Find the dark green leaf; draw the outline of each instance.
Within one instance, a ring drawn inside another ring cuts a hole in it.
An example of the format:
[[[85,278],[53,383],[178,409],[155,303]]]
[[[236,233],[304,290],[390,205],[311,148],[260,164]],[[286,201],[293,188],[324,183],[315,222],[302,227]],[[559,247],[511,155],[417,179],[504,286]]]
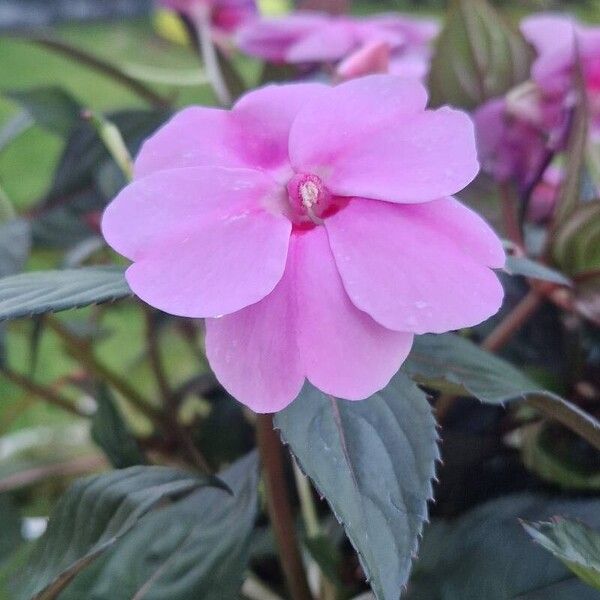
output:
[[[137,527],[74,581],[61,596],[61,600],[80,600],[84,598],[109,598],[113,600],[226,600],[239,598],[243,574],[247,566],[250,538],[256,518],[258,505],[258,466],[256,453],[251,453],[218,475],[234,492],[230,497],[217,490],[199,490],[172,506],[147,516]]]
[[[397,600],[408,577],[422,527],[427,517],[427,501],[432,495],[431,481],[435,473],[435,462],[438,458],[437,437],[435,423],[426,396],[402,374],[397,374],[384,390],[361,402],[352,402],[335,399],[306,384],[300,395],[289,407],[277,414],[275,424],[306,474],[310,477],[321,494],[326,498],[355,548],[375,594],[379,600]]]
[[[131,468],[87,478],[76,482],[59,501],[51,516],[46,532],[34,547],[28,561],[28,568],[14,596],[15,600],[54,600],[75,576],[134,527],[143,516],[169,501],[173,501],[188,495],[201,486],[224,486],[220,480],[196,476],[186,472],[164,467],[131,467]],[[218,490],[222,497],[226,497],[226,491]]]
[[[518,519],[538,520],[562,513],[600,526],[600,504],[597,499],[562,501],[550,500],[542,496],[514,495],[490,502],[475,509],[458,519],[447,522],[438,521],[426,528],[420,552],[409,588],[408,600],[598,600],[598,592],[586,586],[569,572],[567,568],[542,548],[535,547],[519,525]]]
[[[132,295],[124,276],[123,267],[85,267],[78,269],[71,269],[59,271],[43,271],[20,274],[0,279],[0,320],[10,319],[76,308],[98,303],[114,301]]]
[[[446,104],[468,108],[474,108],[490,98],[501,96],[513,87],[529,78],[529,69],[533,54],[531,49],[519,32],[507,24],[499,13],[485,0],[452,0],[443,28],[437,40],[429,76],[431,104],[435,106]]]
[[[525,257],[508,256],[506,260],[505,269],[510,275],[520,275],[526,277],[555,283],[568,286],[573,285],[571,281],[561,273],[543,264]]]
[[[71,95],[61,88],[56,86],[34,88],[27,90],[16,90],[2,92],[6,97],[19,104],[31,117],[38,125],[52,132],[62,136],[67,136],[81,117],[82,106]]]
[[[417,336],[410,355],[404,366],[404,370],[419,383],[447,393],[462,395],[466,394],[474,396],[483,402],[499,404],[512,400],[524,400],[547,416],[558,421],[579,434],[595,447],[600,448],[600,424],[590,415],[566,400],[542,388],[510,364],[455,334]]]
[[[582,442],[579,436],[559,424],[551,422],[533,424],[520,429],[520,448],[524,465],[538,477],[543,480],[567,490],[592,491],[600,491],[600,456],[596,448]]]
[[[418,382],[448,393],[473,395],[484,402],[501,404],[507,401],[523,397],[527,394],[540,391],[540,386],[528,378],[509,363],[482,349],[466,339],[454,334],[446,334],[440,335],[428,334],[415,337],[413,348],[404,366],[405,371]]]
[[[19,218],[15,218],[0,224],[0,278],[20,272],[23,268],[29,256],[31,241],[30,227],[28,222]]]
[[[97,411],[92,419],[91,432],[92,439],[101,447],[115,468],[125,468],[146,463],[145,457],[141,451],[137,442],[125,423],[121,414],[109,389],[104,385],[98,385],[95,398],[98,406]]]
[[[543,522],[533,523],[523,522],[524,528],[535,541],[558,558],[582,580],[589,585],[600,590],[600,533],[580,522],[557,518],[551,522]]]
[[[573,276],[595,270],[600,271],[600,201],[594,201],[583,205],[576,209],[557,231],[554,238],[552,251],[555,262],[567,273]]]
[[[313,537],[306,537],[303,541],[304,545],[318,566],[325,577],[338,588],[342,588],[342,583],[340,577],[340,570],[342,565],[340,552],[332,542],[326,535],[320,534],[319,536]]]

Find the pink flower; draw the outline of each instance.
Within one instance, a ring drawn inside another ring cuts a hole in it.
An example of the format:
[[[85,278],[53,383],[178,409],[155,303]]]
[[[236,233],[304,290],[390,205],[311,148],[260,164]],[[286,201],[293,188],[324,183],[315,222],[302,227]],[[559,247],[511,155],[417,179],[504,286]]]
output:
[[[430,52],[427,48],[419,49],[412,49],[405,52],[392,54],[390,44],[384,41],[374,41],[367,43],[339,63],[336,69],[336,78],[341,81],[376,73],[388,73],[405,77],[410,77],[424,81],[429,71],[430,57]]]
[[[546,169],[542,178],[533,190],[527,214],[528,220],[535,223],[543,223],[549,220],[553,215],[564,176],[563,169],[551,166]]]
[[[437,24],[432,21],[411,19],[397,15],[381,15],[369,18],[362,18],[346,16],[334,16],[308,11],[300,11],[283,17],[268,19],[257,19],[240,30],[238,36],[238,44],[241,50],[251,55],[276,63],[334,63],[344,59],[364,46],[374,43],[386,43],[392,52],[399,50],[427,45],[437,33]]]
[[[547,96],[563,103],[570,90],[573,89],[573,72],[578,52],[581,63],[585,86],[588,94],[590,113],[596,126],[600,128],[600,26],[586,26],[569,17],[556,14],[542,14],[530,17],[524,20],[521,25],[522,32],[536,50],[538,56],[532,67],[532,77]]]
[[[352,400],[364,399],[386,385],[408,354],[414,333],[441,332],[480,323],[498,310],[504,293],[492,269],[504,265],[504,253],[499,240],[481,218],[450,196],[468,184],[478,172],[472,123],[465,113],[448,108],[426,111],[426,91],[420,83],[386,75],[372,75],[332,87],[314,83],[269,86],[247,94],[229,111],[198,106],[183,110],[146,142],[136,160],[134,181],[108,206],[103,219],[103,234],[114,249],[134,262],[125,275],[133,291],[146,302],[169,313],[206,319],[206,354],[217,377],[232,395],[258,413],[281,410],[297,396],[306,378],[325,393]]]
[[[228,33],[234,32],[245,22],[253,18],[257,15],[257,9],[255,0],[160,0],[160,4],[173,10],[187,14],[191,17],[195,17],[200,12],[209,10],[210,14],[211,22],[215,29]]]
[[[476,127],[478,151],[483,170],[489,173],[495,180],[503,182],[512,180],[522,186],[526,186],[544,159],[547,136],[543,130],[529,120],[510,113],[507,107],[507,101],[503,98],[497,98],[489,101],[480,106],[474,113],[474,120]]]

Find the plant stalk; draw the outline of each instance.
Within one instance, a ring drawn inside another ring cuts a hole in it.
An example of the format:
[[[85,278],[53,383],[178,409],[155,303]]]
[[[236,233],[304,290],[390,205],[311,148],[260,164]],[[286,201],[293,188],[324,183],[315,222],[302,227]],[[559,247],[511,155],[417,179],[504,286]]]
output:
[[[273,416],[269,414],[258,414],[256,424],[257,441],[262,463],[266,489],[269,514],[279,549],[281,562],[289,592],[293,600],[313,600],[309,587],[302,559],[295,528],[293,515],[284,474],[284,466],[281,442],[273,427]]]

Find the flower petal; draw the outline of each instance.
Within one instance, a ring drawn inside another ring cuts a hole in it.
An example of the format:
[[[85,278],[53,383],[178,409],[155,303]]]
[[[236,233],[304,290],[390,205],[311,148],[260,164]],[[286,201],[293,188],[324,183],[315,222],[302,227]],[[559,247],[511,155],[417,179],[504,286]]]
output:
[[[439,333],[478,324],[497,312],[502,302],[503,291],[497,276],[485,265],[500,266],[503,262],[499,240],[482,220],[451,198],[415,205],[402,205],[363,199],[352,199],[347,206],[325,221],[332,249],[345,287],[353,303],[383,325],[391,329],[419,334],[430,332]]]
[[[239,154],[247,164],[252,164],[268,169],[275,169],[289,166],[288,149],[288,141],[291,126],[301,108],[308,102],[328,92],[329,86],[317,83],[298,83],[283,85],[270,85],[244,95],[234,106],[231,117],[237,129],[240,141]]]
[[[316,29],[295,42],[287,51],[285,57],[288,63],[334,62],[341,59],[352,51],[358,45],[359,41],[352,28],[341,22],[332,21]]]
[[[268,169],[278,169],[289,166],[288,151],[288,142],[290,127],[302,105],[329,88],[325,85],[313,83],[300,83],[282,86],[274,85],[264,87],[244,95],[230,111],[204,107],[191,107],[183,110],[177,114],[145,142],[135,162],[135,177],[140,178],[161,170],[177,168],[206,166],[241,167]]]
[[[187,235],[159,243],[149,253],[129,267],[126,273],[127,281],[136,295],[149,304],[171,314],[195,318],[215,317],[237,311],[260,300],[270,293],[281,278],[284,270],[291,225],[285,217],[260,211],[253,212],[249,211],[210,222],[204,222]]]
[[[238,32],[236,41],[239,48],[248,54],[275,62],[285,62],[287,51],[295,42],[328,23],[328,17],[324,14],[307,11],[301,11],[286,16],[275,18],[257,18],[241,28]]]
[[[249,210],[255,210],[274,202],[279,188],[272,178],[263,172],[246,169],[231,169],[215,167],[200,167],[161,171],[135,181],[123,189],[116,199],[111,202],[104,212],[102,223],[102,232],[109,245],[118,252],[131,260],[138,260],[151,253],[157,244],[183,238],[190,235],[196,236],[195,231],[200,227]]]
[[[324,161],[314,167],[317,173],[324,172],[324,182],[332,193],[344,196],[358,196],[402,203],[414,203],[428,201],[458,192],[474,179],[479,169],[473,123],[466,113],[448,108],[442,108],[435,111],[427,111],[397,120],[394,124],[361,139],[361,143],[347,143],[345,149],[334,158],[329,173],[323,171]],[[303,115],[302,111],[292,129],[293,135],[298,120]]]
[[[295,310],[293,281],[290,272],[286,272],[272,293],[259,302],[235,313],[220,318],[206,320],[206,352],[210,365],[219,381],[231,395],[257,413],[267,413],[281,410],[296,398],[305,380],[300,360],[294,324]]]
[[[301,357],[307,378],[311,383],[324,392],[343,399],[358,400],[366,398],[387,385],[409,353],[413,338],[411,334],[392,331],[383,327],[353,305],[344,288],[330,249],[327,234],[323,227],[317,227],[297,237],[290,250],[293,254],[290,260],[296,260],[297,332]]]
[[[387,330],[353,305],[343,287],[323,227],[292,235],[285,274],[272,293],[263,300],[236,313],[207,321],[206,351],[209,361],[218,379],[233,396],[257,412],[272,412],[282,409],[296,397],[300,390],[305,376],[322,391],[342,398],[354,400],[366,398],[385,386],[407,356],[412,343],[412,335]]]
[[[189,107],[176,114],[144,143],[135,161],[135,177],[139,178],[161,170],[189,167],[207,166],[240,167],[248,166],[238,153],[238,142],[230,132],[230,117],[227,110],[203,107]]]
[[[427,101],[426,90],[419,82],[388,75],[375,74],[352,80],[330,89],[325,93],[307,102],[305,106],[298,114],[290,131],[289,150],[291,163],[297,171],[313,173],[323,177],[330,172],[333,161],[355,148],[359,153],[362,145],[370,139],[375,132],[387,128],[404,115],[412,115],[424,109]],[[376,159],[381,160],[382,151],[387,159],[388,151],[380,148]]]
[[[136,261],[128,270],[126,276],[134,292],[149,304],[169,313],[191,317],[211,317],[236,311],[257,301],[270,293],[281,277],[285,266],[291,223],[280,213],[268,211],[270,203],[285,192],[265,173],[251,170],[204,167],[163,171],[136,181],[127,187],[106,210],[103,220],[103,233],[109,244],[120,253]]]

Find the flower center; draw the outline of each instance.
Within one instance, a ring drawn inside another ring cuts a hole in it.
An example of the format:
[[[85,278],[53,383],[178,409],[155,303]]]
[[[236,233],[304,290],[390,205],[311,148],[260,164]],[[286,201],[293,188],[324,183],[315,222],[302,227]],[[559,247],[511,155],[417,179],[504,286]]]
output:
[[[296,174],[290,180],[287,185],[289,203],[292,210],[292,217],[296,222],[301,223],[311,221],[317,224],[322,224],[322,216],[330,203],[331,195],[318,176],[311,174]]]

